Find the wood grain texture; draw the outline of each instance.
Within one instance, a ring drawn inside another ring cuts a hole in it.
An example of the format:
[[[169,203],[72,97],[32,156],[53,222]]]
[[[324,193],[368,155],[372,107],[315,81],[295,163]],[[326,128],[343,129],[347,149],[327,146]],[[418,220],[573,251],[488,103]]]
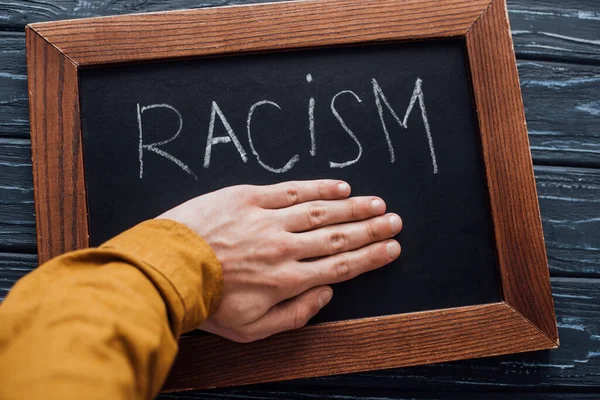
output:
[[[78,66],[84,66],[244,52],[270,51],[391,40],[406,40],[464,35],[473,22],[489,4],[490,0],[417,0],[365,2],[361,0],[306,0],[237,7],[228,7],[90,19],[83,23],[75,21],[62,21],[34,24],[29,26],[61,51]]]
[[[32,151],[33,181],[35,189],[35,202],[38,250],[39,261],[43,263],[52,257],[69,251],[88,247],[86,202],[80,127],[77,71],[75,66],[53,47],[33,31],[28,30],[27,35]]]
[[[536,167],[536,176],[540,205],[542,212],[547,251],[551,273],[555,276],[600,277],[600,169],[568,169],[568,175],[563,174],[565,168],[555,167]]]
[[[518,65],[523,94],[532,154],[535,163],[600,168],[600,66],[579,65],[533,61],[520,61]]]
[[[27,96],[27,75],[25,41],[25,37],[24,33],[0,32],[0,137],[15,137],[29,138],[28,99]]]
[[[0,253],[0,302],[4,299],[16,281],[30,272],[37,266],[37,256],[33,254],[13,253]]]
[[[286,383],[301,388],[305,386],[334,388],[366,388],[394,389],[401,392],[405,391],[452,388],[457,390],[484,391],[496,389],[514,391],[524,390],[565,391],[575,388],[582,391],[600,392],[600,280],[588,279],[553,278],[552,283],[561,341],[561,347],[555,350],[503,356],[481,359],[369,372],[309,380],[300,380]],[[273,384],[260,385],[261,390],[277,390],[283,387]]]
[[[474,306],[314,325],[297,331],[288,332],[260,341],[248,344],[239,344],[214,336],[185,337],[180,339],[180,348],[178,356],[164,389],[168,391],[250,384],[253,383],[379,369],[552,348],[557,345],[504,302],[486,305]]]
[[[30,141],[22,139],[12,139],[0,138],[0,249],[15,251],[32,251],[35,247],[31,246],[35,240],[35,221],[33,191]]]
[[[504,0],[495,0],[467,34],[466,39],[475,97],[492,212],[504,300],[521,313],[553,341],[558,341],[543,234],[526,126],[518,74]]]
[[[518,57],[533,59],[551,59],[580,62],[596,63],[600,62],[600,9],[596,0],[508,0],[508,6],[515,48]]]
[[[4,7],[0,6],[0,29],[7,30],[22,30],[27,24],[57,20],[117,15],[144,12],[155,12],[221,6],[251,2],[247,0],[205,0],[201,1],[193,0],[147,0],[119,1],[109,0],[99,1],[47,0],[43,1],[17,0],[11,0],[11,4]],[[251,3],[265,2],[258,0]]]

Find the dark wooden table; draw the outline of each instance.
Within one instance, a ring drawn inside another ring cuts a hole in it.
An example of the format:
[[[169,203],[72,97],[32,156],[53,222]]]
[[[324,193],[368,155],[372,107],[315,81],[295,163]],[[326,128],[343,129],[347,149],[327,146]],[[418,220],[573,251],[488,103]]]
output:
[[[562,348],[557,350],[400,369],[210,391],[161,396],[160,398],[215,399],[443,399],[491,398],[498,399],[600,399],[600,2],[596,0],[509,0],[509,11],[522,86],[543,221]],[[247,3],[249,0],[218,0],[201,2],[190,0],[127,0],[11,0],[0,2],[0,300],[7,294],[14,282],[37,265],[29,132],[24,26],[29,23],[62,19]]]

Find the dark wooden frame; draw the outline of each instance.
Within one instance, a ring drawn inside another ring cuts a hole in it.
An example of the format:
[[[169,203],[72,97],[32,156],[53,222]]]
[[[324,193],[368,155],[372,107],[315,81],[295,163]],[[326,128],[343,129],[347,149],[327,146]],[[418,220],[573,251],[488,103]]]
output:
[[[32,147],[39,259],[41,263],[66,251],[88,247],[88,229],[78,87],[78,69],[103,65],[253,52],[261,52],[373,42],[459,37],[466,41],[492,211],[502,285],[502,301],[497,303],[320,324],[249,344],[238,344],[213,336],[181,338],[180,353],[164,389],[171,391],[261,382],[405,366],[559,347],[558,337],[540,217],[524,113],[505,0],[383,0],[370,2],[362,0],[312,0],[41,23],[26,26]]]

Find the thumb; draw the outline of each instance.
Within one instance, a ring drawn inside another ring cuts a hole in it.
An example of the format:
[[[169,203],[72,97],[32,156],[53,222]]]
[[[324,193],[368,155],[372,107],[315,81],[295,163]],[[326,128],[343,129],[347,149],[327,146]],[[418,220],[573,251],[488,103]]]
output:
[[[285,331],[301,328],[325,306],[329,303],[333,295],[333,290],[328,286],[320,286],[311,289],[293,298],[280,303],[273,307],[263,316],[250,324],[246,325],[245,330],[249,331],[255,340],[257,340]]]

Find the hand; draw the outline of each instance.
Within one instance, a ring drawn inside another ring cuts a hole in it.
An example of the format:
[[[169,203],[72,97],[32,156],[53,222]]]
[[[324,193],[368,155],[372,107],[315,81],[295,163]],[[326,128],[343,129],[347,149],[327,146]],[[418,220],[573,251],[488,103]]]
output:
[[[387,264],[400,255],[400,245],[394,240],[387,240],[401,231],[402,223],[400,217],[394,214],[385,214],[385,203],[377,197],[364,197],[348,198],[351,189],[347,183],[330,180],[289,182],[268,186],[237,186],[224,189],[195,198],[167,212],[159,217],[175,220],[186,225],[199,234],[213,249],[222,266],[224,282],[222,300],[216,313],[208,318],[199,328],[238,342],[248,342],[264,338],[279,332],[302,327],[323,307],[331,300],[333,293],[328,285],[344,281]]]

